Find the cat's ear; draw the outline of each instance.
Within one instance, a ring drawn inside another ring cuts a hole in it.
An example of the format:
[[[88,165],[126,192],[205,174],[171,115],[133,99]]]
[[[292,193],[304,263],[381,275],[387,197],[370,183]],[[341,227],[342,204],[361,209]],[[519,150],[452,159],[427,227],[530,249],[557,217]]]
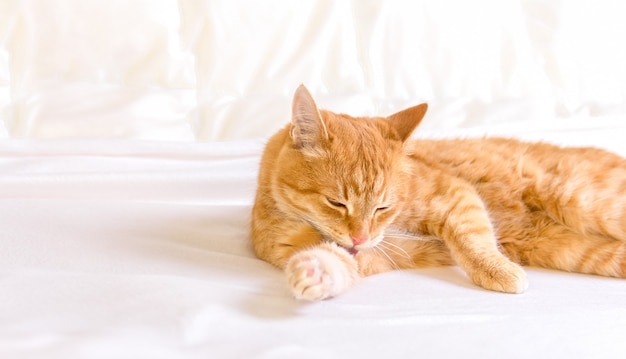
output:
[[[403,142],[407,140],[423,118],[427,110],[428,106],[425,102],[416,106],[414,106],[396,113],[388,117],[392,127],[396,132],[399,139]]]
[[[317,155],[321,154],[322,146],[324,142],[328,140],[329,136],[321,115],[317,107],[313,98],[304,85],[300,85],[295,92],[292,105],[292,117],[291,132],[290,132],[294,147],[306,154],[313,155]]]

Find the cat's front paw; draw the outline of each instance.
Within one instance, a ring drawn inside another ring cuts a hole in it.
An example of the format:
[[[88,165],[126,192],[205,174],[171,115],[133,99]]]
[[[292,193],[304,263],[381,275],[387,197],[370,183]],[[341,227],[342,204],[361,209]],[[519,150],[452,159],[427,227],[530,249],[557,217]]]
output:
[[[287,267],[287,276],[289,285],[293,294],[296,299],[303,299],[312,301],[325,299],[334,295],[332,290],[333,284],[333,279],[319,257],[309,253],[300,253],[291,259]]]
[[[524,292],[528,287],[528,281],[525,271],[518,265],[507,260],[502,260],[495,263],[490,263],[484,266],[481,270],[477,271],[471,275],[473,281],[478,285],[486,289],[502,292],[518,294]]]
[[[325,248],[318,248],[300,252],[294,255],[288,262],[285,270],[287,275],[288,283],[295,298],[313,301],[321,300],[335,296],[346,289],[351,286],[354,281],[358,276],[358,271],[355,260],[347,255],[333,249],[329,250]]]

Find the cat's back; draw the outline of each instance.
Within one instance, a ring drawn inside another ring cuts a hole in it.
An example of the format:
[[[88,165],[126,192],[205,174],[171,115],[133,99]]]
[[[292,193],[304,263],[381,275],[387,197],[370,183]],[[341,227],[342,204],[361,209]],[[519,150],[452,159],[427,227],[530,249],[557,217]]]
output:
[[[624,162],[623,158],[601,149],[588,147],[563,147],[548,143],[540,142],[527,142],[515,139],[495,137],[483,138],[447,139],[417,139],[408,144],[407,153],[411,159],[425,163],[432,167],[466,179],[472,182],[481,183],[506,180],[524,179],[537,180],[551,175],[566,176],[577,170],[583,170],[588,165],[596,164],[600,162]]]
[[[536,159],[541,151],[549,151],[554,146],[541,143],[530,143],[508,138],[486,137],[482,138],[429,139],[416,139],[410,142],[407,147],[407,153],[412,158],[429,164],[435,167],[452,170],[461,167],[483,167],[487,165],[491,167],[495,164],[510,164],[523,157]]]
[[[506,138],[470,138],[472,139],[415,140],[408,144],[407,149],[408,156],[411,160],[424,164],[429,168],[463,179],[471,184],[485,202],[494,216],[509,219],[512,224],[526,215],[527,208],[540,208],[549,205],[563,193],[572,189],[605,182],[609,179],[623,177],[626,160],[618,155],[601,149],[589,147],[561,147],[553,144],[538,142],[527,142]],[[417,181],[422,174],[414,173]]]

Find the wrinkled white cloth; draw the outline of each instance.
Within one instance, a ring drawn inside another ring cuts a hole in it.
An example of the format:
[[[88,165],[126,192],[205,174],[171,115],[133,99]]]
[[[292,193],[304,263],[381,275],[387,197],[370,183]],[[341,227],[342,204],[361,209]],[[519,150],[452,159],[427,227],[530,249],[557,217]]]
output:
[[[384,115],[424,101],[430,102],[430,129],[444,129],[505,123],[516,119],[536,123],[567,120],[577,116],[591,117],[626,114],[626,50],[622,40],[626,38],[625,3],[613,0],[584,1],[448,0],[397,1],[365,0],[315,1],[189,0],[95,1],[61,0],[49,2],[10,0],[0,3],[0,136],[15,138],[123,138],[180,141],[241,139],[267,137],[288,119],[291,96],[299,83],[305,83],[315,96],[332,109],[357,115]]]

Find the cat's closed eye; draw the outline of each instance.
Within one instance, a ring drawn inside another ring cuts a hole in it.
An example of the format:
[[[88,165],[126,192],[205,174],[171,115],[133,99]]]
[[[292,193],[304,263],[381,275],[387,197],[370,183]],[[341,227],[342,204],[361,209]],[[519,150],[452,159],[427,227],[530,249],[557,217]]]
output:
[[[347,207],[345,204],[339,201],[326,197],[326,199],[327,203],[333,207],[342,209]]]

